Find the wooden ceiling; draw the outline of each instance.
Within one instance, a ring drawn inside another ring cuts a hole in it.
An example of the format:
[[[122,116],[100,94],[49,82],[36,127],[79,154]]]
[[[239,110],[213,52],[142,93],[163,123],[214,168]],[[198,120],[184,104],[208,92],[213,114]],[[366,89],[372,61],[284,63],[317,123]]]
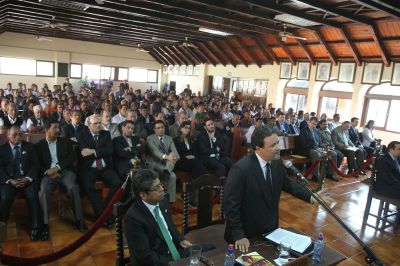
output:
[[[363,62],[382,62],[387,66],[393,61],[400,61],[400,1],[396,0],[379,1],[374,0],[228,0],[92,0],[0,0],[0,33],[7,31],[50,37],[56,37],[136,47],[145,48],[160,64],[171,65],[193,65],[201,63],[229,65],[237,66],[254,64],[258,66],[288,61],[295,64],[299,61],[309,61],[313,64],[319,61],[329,61],[336,65],[339,61],[353,61],[360,65]],[[221,36],[199,31],[200,27],[226,32],[230,36]],[[295,19],[288,22],[286,32],[280,15],[287,14],[289,19]],[[281,34],[306,38],[298,39],[289,37],[283,38]]]

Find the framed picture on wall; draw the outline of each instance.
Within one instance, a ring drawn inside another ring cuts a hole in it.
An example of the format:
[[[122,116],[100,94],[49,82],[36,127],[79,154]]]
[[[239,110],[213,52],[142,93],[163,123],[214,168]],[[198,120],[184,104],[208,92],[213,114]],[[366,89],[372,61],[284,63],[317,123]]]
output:
[[[283,62],[281,63],[280,72],[280,78],[283,79],[290,79],[291,77],[292,68],[292,64],[287,62]]]
[[[354,81],[356,67],[356,63],[343,63],[341,62],[339,66],[339,75],[338,82],[342,82],[353,83]]]
[[[194,66],[194,68],[193,75],[198,76],[199,76],[200,68],[200,67],[201,66],[198,65]]]
[[[310,67],[310,63],[306,62],[300,62],[298,63],[297,74],[297,79],[302,80],[309,80]]]
[[[327,62],[318,62],[317,65],[316,77],[316,81],[329,81],[331,72],[331,63]]]
[[[192,76],[193,74],[193,65],[188,65],[186,71],[186,75]]]
[[[381,63],[365,63],[364,66],[362,78],[362,83],[365,84],[379,84],[381,79],[383,67],[383,64]]]
[[[168,73],[169,75],[173,75],[174,66],[173,65],[169,65],[168,68]]]
[[[167,65],[163,65],[163,72],[161,72],[165,75],[169,74],[168,73],[168,66]]]
[[[392,77],[391,81],[391,85],[398,85],[396,86],[400,85],[400,63],[394,63]]]

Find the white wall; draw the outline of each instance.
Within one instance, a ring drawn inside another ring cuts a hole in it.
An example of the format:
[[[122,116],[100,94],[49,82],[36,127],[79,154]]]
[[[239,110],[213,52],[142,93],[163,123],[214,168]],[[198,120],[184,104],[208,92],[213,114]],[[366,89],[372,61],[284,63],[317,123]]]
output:
[[[33,35],[6,32],[0,35],[0,56],[24,58],[42,60],[55,61],[55,75],[57,75],[57,62],[68,63],[95,64],[108,66],[131,67],[135,67],[160,70],[160,64],[151,57],[148,53],[136,52],[136,48],[88,42],[57,38],[50,37],[53,42],[37,41]],[[51,77],[41,77],[10,75],[0,75],[0,88],[5,87],[7,82],[11,82],[14,84],[21,82],[28,84],[37,83],[39,87],[46,82],[50,88],[55,84],[62,84],[65,78]],[[130,85],[134,88],[146,89],[150,87],[159,88],[160,77],[158,83],[137,83],[130,82]],[[120,82],[114,82],[114,90],[119,83]]]

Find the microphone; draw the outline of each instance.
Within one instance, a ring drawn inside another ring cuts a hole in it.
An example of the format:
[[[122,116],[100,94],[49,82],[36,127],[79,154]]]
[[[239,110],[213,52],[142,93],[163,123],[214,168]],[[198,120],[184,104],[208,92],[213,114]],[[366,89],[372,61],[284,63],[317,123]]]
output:
[[[283,163],[285,167],[292,170],[295,174],[298,180],[299,181],[305,184],[308,184],[308,182],[307,180],[303,175],[293,164],[290,160],[283,160]]]

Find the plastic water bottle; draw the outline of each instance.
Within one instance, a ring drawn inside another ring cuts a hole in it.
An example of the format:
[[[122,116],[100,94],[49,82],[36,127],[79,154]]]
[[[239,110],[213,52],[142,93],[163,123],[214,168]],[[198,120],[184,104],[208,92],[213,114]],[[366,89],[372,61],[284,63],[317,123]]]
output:
[[[231,244],[230,244],[227,251],[224,262],[224,266],[234,266],[235,262],[235,258],[233,245]]]
[[[312,258],[313,264],[316,264],[320,262],[321,260],[323,248],[324,247],[323,234],[321,233],[320,232],[317,239],[314,243],[314,249]]]
[[[349,169],[348,168],[347,157],[344,157],[341,164],[339,169],[342,173],[347,174],[348,174]]]

